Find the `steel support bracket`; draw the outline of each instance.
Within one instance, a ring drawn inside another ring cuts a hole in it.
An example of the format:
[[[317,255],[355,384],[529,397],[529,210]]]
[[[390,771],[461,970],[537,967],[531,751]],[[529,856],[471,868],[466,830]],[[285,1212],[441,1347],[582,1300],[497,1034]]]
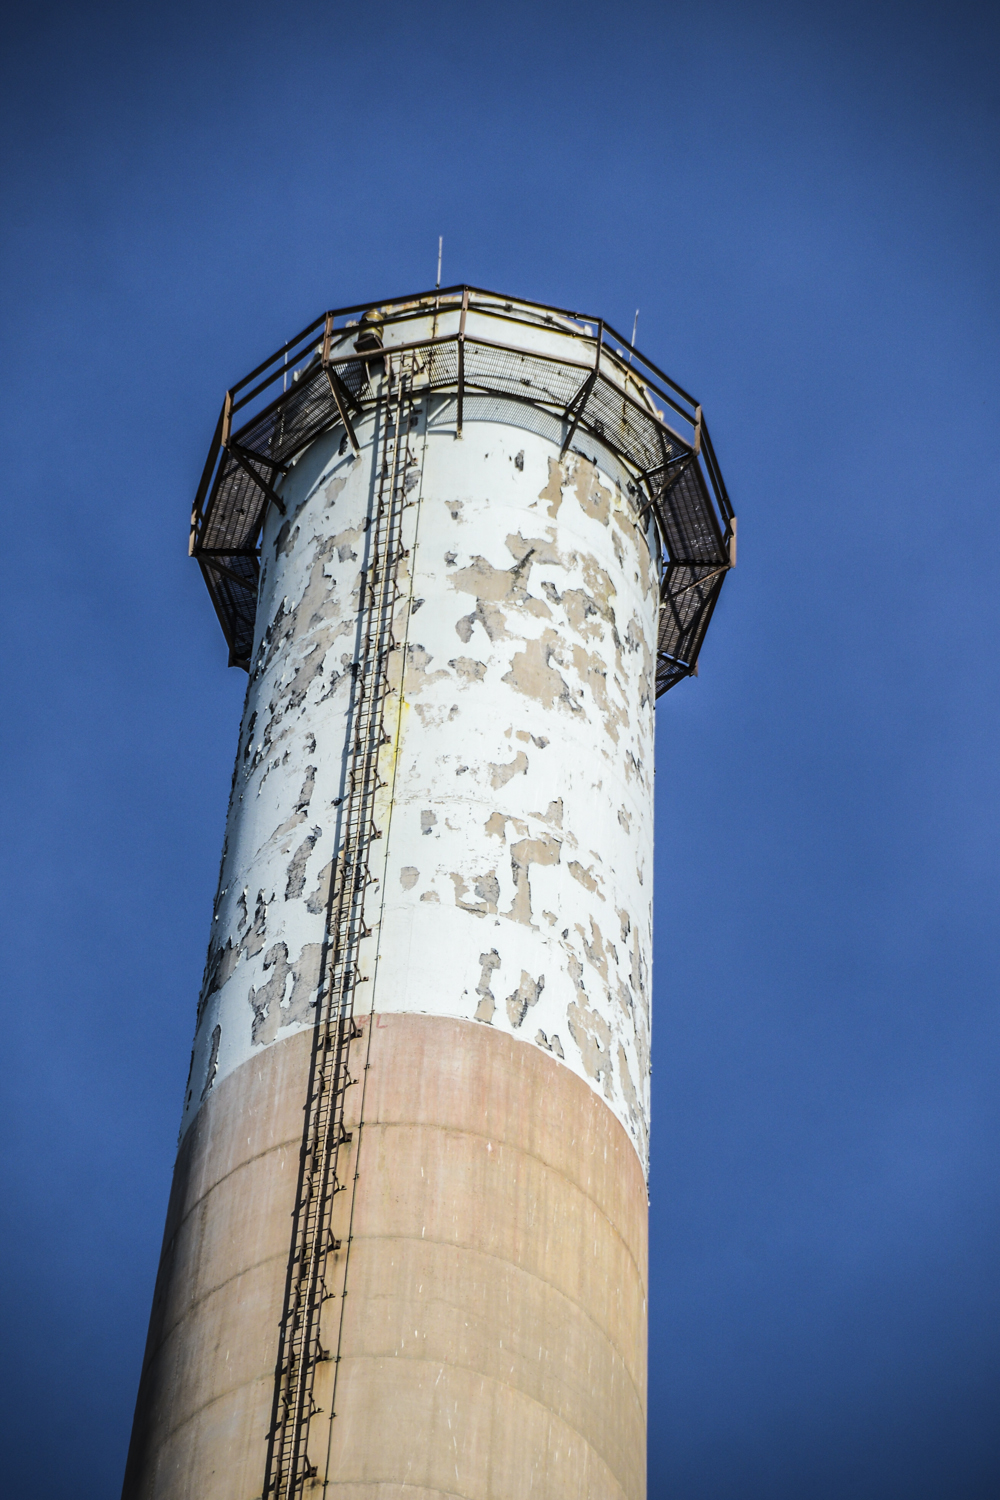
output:
[[[259,474],[251,463],[244,457],[241,449],[237,446],[230,443],[225,449],[233,459],[251,478],[266,496],[270,502],[276,506],[283,517],[287,514],[285,505],[269,483]],[[264,463],[269,460],[259,460]]]

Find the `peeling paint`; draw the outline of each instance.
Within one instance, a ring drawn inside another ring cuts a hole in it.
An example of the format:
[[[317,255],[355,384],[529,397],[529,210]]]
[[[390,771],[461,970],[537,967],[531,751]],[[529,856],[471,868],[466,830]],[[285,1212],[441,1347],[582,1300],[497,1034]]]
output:
[[[400,1010],[480,1020],[545,1051],[586,1081],[614,1111],[645,1160],[649,1082],[651,909],[653,713],[657,597],[648,547],[636,525],[633,501],[602,468],[576,452],[561,461],[549,441],[527,430],[498,445],[496,425],[468,420],[461,441],[429,429],[421,492],[441,497],[406,508],[394,628],[399,646],[390,663],[389,740],[380,752],[372,876],[359,962],[367,1004],[378,986],[379,1013]],[[258,625],[198,1018],[185,1120],[193,1118],[201,1088],[295,1029],[313,1023],[345,795],[344,762],[357,664],[357,613],[370,544],[371,428],[361,422],[361,460],[338,454],[335,434],[319,440],[280,482],[289,515],[270,511],[265,525]]]
[[[515,889],[514,899],[508,915],[518,922],[531,925],[531,904],[529,874],[531,864],[550,865],[558,864],[560,858],[561,842],[548,834],[536,839],[523,839],[510,847],[511,863]]]
[[[407,646],[406,657],[406,665],[403,688],[405,695],[410,698],[414,697],[425,690],[428,685],[449,676],[443,668],[431,673],[426,670],[433,659],[420,644],[412,644]]]
[[[305,887],[306,873],[306,863],[322,832],[321,828],[315,827],[300,844],[288,866],[285,896],[286,901],[300,898]]]
[[[205,1083],[201,1093],[201,1100],[204,1100],[214,1083],[218,1067],[218,1059],[221,1036],[221,1026],[217,1024],[213,1029],[211,1036],[210,1052]]]
[[[495,1011],[496,1003],[490,986],[493,972],[500,966],[500,957],[495,948],[480,955],[481,973],[476,992],[480,998],[476,1009],[474,1019],[491,1024]]]
[[[452,872],[450,876],[455,888],[455,904],[464,911],[479,915],[496,914],[499,895],[499,885],[495,872],[491,871],[476,880],[473,887],[474,894],[481,899],[470,902],[464,899],[468,891],[468,886],[464,878],[459,874]]]
[[[470,683],[483,680],[486,673],[486,664],[468,657],[461,657],[449,661],[449,665],[457,674],[461,678]]]
[[[578,502],[583,512],[604,526],[608,525],[611,511],[612,493],[601,484],[598,473],[591,463],[578,461],[571,469],[572,478]]]
[[[548,475],[546,484],[537,497],[546,502],[548,509],[548,514],[552,519],[556,519],[562,502],[562,487],[564,480],[564,473],[561,463],[554,459],[548,458]]]
[[[587,890],[598,895],[601,900],[605,899],[599,888],[598,881],[593,872],[593,866],[585,868],[577,861],[569,861],[568,866],[570,874]]]
[[[491,786],[495,790],[501,788],[516,775],[526,775],[528,770],[528,759],[524,752],[518,752],[514,759],[506,765],[489,764]]]
[[[610,1048],[611,1040],[611,1029],[607,1021],[597,1010],[571,1002],[567,1008],[567,1023],[572,1037],[578,1048],[587,1074],[596,1081],[601,1082],[606,1096],[611,1096],[613,1085]]]
[[[528,1009],[537,1003],[545,986],[545,977],[541,974],[536,981],[522,969],[520,982],[516,990],[506,998],[506,1009],[512,1027],[516,1029],[522,1025]]]
[[[509,672],[501,679],[524,695],[535,699],[545,707],[551,708],[558,701],[574,712],[580,712],[579,705],[574,701],[569,685],[551,663],[560,646],[560,637],[554,629],[546,629],[540,639],[526,641],[524,650],[514,654]]]

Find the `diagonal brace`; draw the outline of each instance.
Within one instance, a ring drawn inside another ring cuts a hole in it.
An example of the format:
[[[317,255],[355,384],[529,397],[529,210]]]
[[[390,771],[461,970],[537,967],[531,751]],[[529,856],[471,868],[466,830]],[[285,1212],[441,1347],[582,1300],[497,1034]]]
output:
[[[342,422],[346,431],[354,453],[359,454],[359,444],[348,411],[348,403],[351,398],[339,375],[327,364],[324,370]]]
[[[286,515],[286,508],[283,502],[272,487],[246,459],[239,448],[230,444],[226,450],[234,461],[247,473],[273,504],[275,504],[282,516]]]

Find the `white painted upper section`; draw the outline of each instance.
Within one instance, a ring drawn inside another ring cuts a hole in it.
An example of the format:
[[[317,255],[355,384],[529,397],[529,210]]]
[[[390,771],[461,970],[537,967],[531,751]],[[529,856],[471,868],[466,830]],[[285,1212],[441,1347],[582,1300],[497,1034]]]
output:
[[[390,693],[377,840],[356,1009],[445,1015],[499,1028],[558,1057],[606,1100],[647,1160],[652,894],[655,569],[630,496],[588,459],[572,453],[561,464],[553,441],[517,425],[513,403],[504,421],[480,419],[498,403],[467,401],[464,436],[454,437],[454,399],[422,397],[410,441],[416,459],[406,512],[397,629],[405,680]],[[315,442],[283,483],[288,520],[271,508],[264,531],[257,643],[240,738],[214,922],[184,1115],[185,1129],[211,1085],[272,1042],[313,1021],[344,774],[351,663],[357,658],[358,586],[374,492],[373,416],[359,426],[360,458],[339,454],[341,429]]]

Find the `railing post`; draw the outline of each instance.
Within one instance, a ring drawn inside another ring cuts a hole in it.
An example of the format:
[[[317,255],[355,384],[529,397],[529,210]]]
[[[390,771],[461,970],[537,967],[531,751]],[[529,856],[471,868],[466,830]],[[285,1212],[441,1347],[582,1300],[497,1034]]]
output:
[[[458,381],[457,404],[456,438],[462,437],[464,410],[464,378],[465,356],[465,336],[466,318],[469,301],[469,287],[464,287],[463,292],[458,339]]]

